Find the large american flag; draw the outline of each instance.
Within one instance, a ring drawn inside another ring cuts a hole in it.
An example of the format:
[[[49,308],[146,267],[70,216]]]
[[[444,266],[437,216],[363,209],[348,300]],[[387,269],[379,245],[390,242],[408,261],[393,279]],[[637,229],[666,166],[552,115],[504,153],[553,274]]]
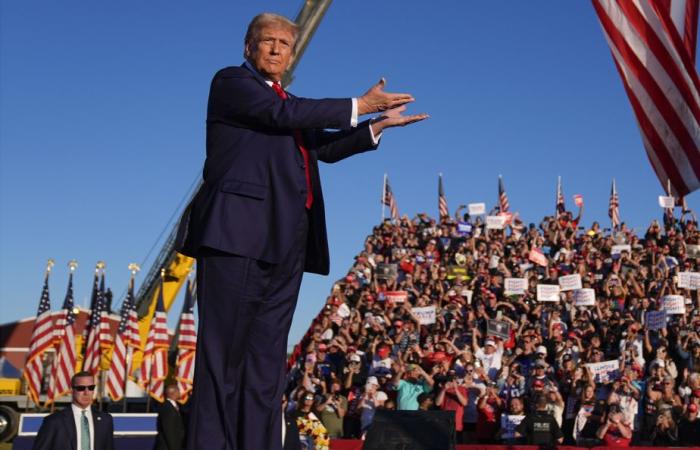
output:
[[[101,319],[104,300],[102,289],[98,288],[98,282],[100,282],[99,269],[97,269],[94,277],[91,306],[91,314],[85,331],[87,335],[85,350],[85,356],[82,370],[90,372],[94,375],[98,373],[102,353],[100,344],[101,326]]]
[[[385,176],[384,195],[383,204],[389,207],[391,216],[393,220],[399,220],[399,214],[396,200],[394,195],[389,184],[388,177]]]
[[[149,331],[141,367],[141,377],[140,382],[143,388],[155,399],[161,402],[163,401],[164,381],[168,373],[168,364],[167,360],[168,348],[167,317],[164,309],[163,292],[163,282],[161,277],[161,283],[156,306]]]
[[[698,13],[698,0],[627,0],[623,1],[593,0],[594,5],[615,63],[634,111],[648,158],[662,185],[670,181],[675,196],[684,196],[700,187],[700,84],[695,66]]]
[[[509,203],[507,195],[504,186],[503,181],[501,176],[499,174],[498,190],[498,194],[499,198],[498,199],[500,210],[502,212],[508,212],[509,208]]]
[[[619,202],[619,198],[617,193],[616,188],[615,180],[613,178],[611,189],[609,204],[608,214],[611,220],[613,230],[620,225]]]
[[[558,215],[565,212],[565,201],[562,188],[561,181],[561,177],[558,177],[557,183],[556,202],[556,206],[555,208]]]
[[[449,211],[447,201],[444,192],[442,180],[442,176],[440,173],[439,178],[438,192],[439,196],[438,200],[439,216],[442,218],[449,217]]]
[[[179,336],[177,346],[178,350],[177,363],[177,375],[176,377],[181,397],[179,401],[184,404],[187,400],[192,390],[194,373],[194,366],[196,350],[197,337],[194,316],[194,297],[192,287],[188,279],[185,294],[185,299],[180,319],[178,334]]]
[[[56,355],[52,367],[48,391],[48,399],[47,403],[51,403],[57,398],[69,392],[71,388],[71,378],[75,372],[76,358],[77,360],[74,323],[76,317],[74,308],[73,291],[73,274],[71,268],[66,296],[63,304],[61,313],[58,320],[55,325],[57,333],[59,337]]]
[[[50,311],[50,306],[49,287],[48,283],[52,262],[50,262],[45,274],[44,283],[38,308],[31,339],[23,376],[26,381],[28,389],[28,394],[33,402],[38,405],[43,377],[43,353],[53,346],[53,324],[52,315]]]
[[[117,401],[124,397],[125,393],[124,390],[127,378],[130,372],[130,364],[134,348],[140,347],[140,337],[138,327],[138,319],[135,307],[134,290],[134,277],[132,276],[130,280],[126,298],[121,308],[121,316],[115,344],[113,350],[111,363],[107,378],[107,392],[113,401]]]

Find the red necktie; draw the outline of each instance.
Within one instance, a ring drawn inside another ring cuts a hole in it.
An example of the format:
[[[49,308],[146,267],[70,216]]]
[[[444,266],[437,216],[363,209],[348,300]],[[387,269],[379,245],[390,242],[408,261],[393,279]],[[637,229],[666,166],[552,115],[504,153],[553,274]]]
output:
[[[307,189],[307,193],[305,205],[306,209],[310,209],[313,202],[313,197],[310,173],[308,152],[303,143],[301,132],[298,130],[293,130],[295,141],[303,158],[305,171]],[[276,93],[282,100],[286,100],[288,97],[287,93],[283,90],[279,82],[274,82],[272,86]]]

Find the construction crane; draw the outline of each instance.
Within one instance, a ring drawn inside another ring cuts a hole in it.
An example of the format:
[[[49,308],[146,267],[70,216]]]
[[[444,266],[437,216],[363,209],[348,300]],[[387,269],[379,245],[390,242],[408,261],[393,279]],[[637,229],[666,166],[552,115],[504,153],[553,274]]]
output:
[[[170,309],[178,293],[194,266],[194,259],[181,254],[176,251],[175,246],[178,224],[176,223],[164,243],[162,248],[146,276],[136,296],[139,321],[139,329],[142,343],[146,342],[147,337],[160,289],[161,281],[161,270],[164,269],[163,286],[163,298],[166,311]],[[305,0],[295,20],[298,27],[298,33],[296,47],[296,53],[282,81],[284,87],[289,86],[293,80],[293,73],[332,1],[333,0]],[[134,356],[134,367],[140,367],[142,352],[137,352]],[[202,180],[200,179],[189,200],[190,202],[201,186]]]

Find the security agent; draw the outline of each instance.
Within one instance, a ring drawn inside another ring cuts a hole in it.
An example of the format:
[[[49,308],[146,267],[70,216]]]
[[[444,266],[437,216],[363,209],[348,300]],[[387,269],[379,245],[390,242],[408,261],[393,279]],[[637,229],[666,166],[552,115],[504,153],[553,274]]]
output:
[[[553,446],[557,443],[561,444],[563,441],[563,434],[556,420],[547,410],[547,398],[543,395],[537,398],[535,412],[526,416],[516,429],[515,436],[519,438],[524,437],[527,444],[534,445],[549,446]]]

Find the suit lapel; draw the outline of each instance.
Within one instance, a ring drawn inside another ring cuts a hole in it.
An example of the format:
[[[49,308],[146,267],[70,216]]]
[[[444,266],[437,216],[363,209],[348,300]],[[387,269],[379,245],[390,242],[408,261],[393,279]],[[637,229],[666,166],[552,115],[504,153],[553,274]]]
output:
[[[105,424],[101,413],[97,411],[93,408],[92,411],[93,422],[95,449],[102,448],[101,443],[102,436],[104,435],[104,426]]]
[[[73,413],[72,406],[67,406],[69,407],[63,409],[63,421],[64,427],[68,437],[68,442],[70,442],[71,448],[73,450],[77,450],[77,444],[76,425]]]

